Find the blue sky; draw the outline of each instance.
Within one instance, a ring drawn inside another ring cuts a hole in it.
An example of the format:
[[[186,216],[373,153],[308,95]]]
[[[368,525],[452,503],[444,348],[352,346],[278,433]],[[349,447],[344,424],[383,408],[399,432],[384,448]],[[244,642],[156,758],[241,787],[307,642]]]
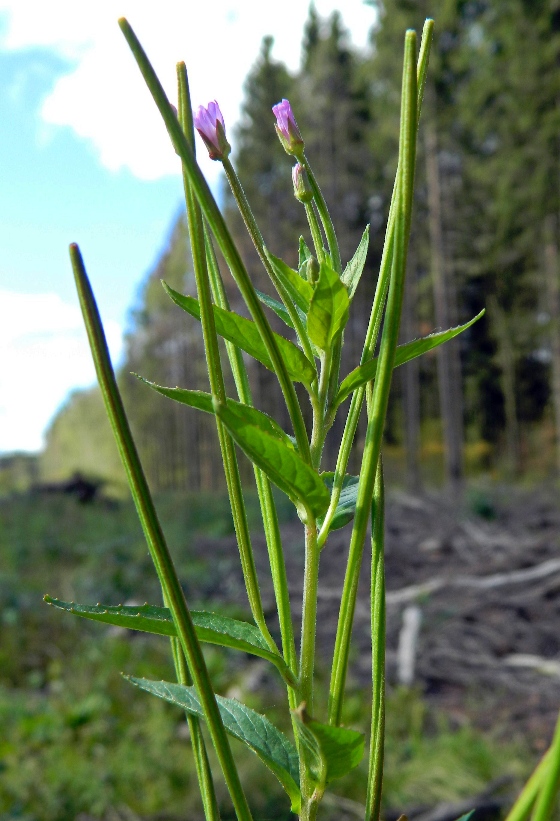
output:
[[[210,5],[163,0],[159,2],[100,0],[95,4],[77,3],[73,0],[0,0],[0,379],[0,452],[40,449],[47,425],[73,389],[90,385],[94,378],[73,286],[67,244],[79,242],[98,300],[114,359],[118,362],[128,313],[140,285],[164,246],[173,220],[182,204],[178,162],[115,22],[124,12],[143,42],[170,96],[174,93],[175,62],[184,58],[189,68],[193,101],[200,104],[217,97],[230,129],[238,118],[244,79],[266,34],[276,36],[275,56],[295,69],[299,59],[301,35],[309,3],[298,0],[282,0],[283,15],[277,15],[277,4],[253,0],[214,0]],[[344,0],[343,17],[356,43],[363,45],[375,16],[360,0]],[[201,164],[214,188],[217,184],[219,165],[206,160]],[[338,6],[335,0],[316,0],[318,11],[325,16]]]

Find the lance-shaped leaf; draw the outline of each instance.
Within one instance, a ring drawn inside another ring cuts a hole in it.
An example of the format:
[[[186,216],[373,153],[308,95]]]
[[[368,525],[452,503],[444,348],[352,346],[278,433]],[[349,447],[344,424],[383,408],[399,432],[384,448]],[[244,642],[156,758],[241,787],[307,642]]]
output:
[[[243,742],[258,755],[263,762],[277,777],[290,798],[292,812],[299,813],[301,799],[299,784],[299,762],[297,752],[291,741],[265,717],[235,700],[216,696],[217,703],[227,733]],[[194,687],[133,677],[125,676],[128,681],[142,689],[181,708],[192,715],[204,718],[204,713]]]
[[[227,406],[235,416],[257,427],[264,433],[283,443],[288,448],[295,449],[294,439],[284,432],[273,418],[253,407],[228,398]],[[160,386],[141,377],[137,377],[143,382],[157,392],[180,403],[214,415],[215,411],[211,394],[201,391]]]
[[[484,315],[484,309],[467,323],[445,331],[432,334],[397,347],[396,351],[394,367],[397,367],[435,348],[462,333]],[[375,377],[377,366],[377,357],[374,357],[351,372],[342,382],[335,400],[335,405],[339,405],[356,389],[370,381]]]
[[[457,821],[470,821],[472,818],[474,814],[475,810],[471,810],[471,811],[461,816]]]
[[[291,498],[301,516],[307,510],[316,515],[324,514],[329,504],[329,493],[318,473],[299,456],[291,442],[286,442],[287,436],[283,433],[284,439],[277,436],[267,423],[262,425],[258,417],[262,413],[251,408],[252,414],[245,414],[245,406],[239,406],[235,403],[220,404],[215,402],[215,410],[233,438],[250,459],[267,474],[274,483]]]
[[[312,256],[311,252],[304,239],[303,236],[300,236],[299,241],[298,268],[299,272],[301,276],[305,276],[305,269],[304,267],[308,259]]]
[[[261,302],[275,312],[280,319],[288,326],[294,330],[294,326],[292,320],[286,308],[283,303],[256,289],[255,290],[256,294]],[[300,312],[304,320],[305,322],[305,315],[301,312]]]
[[[298,734],[300,739],[303,752],[310,772],[315,783],[323,786],[336,779],[342,777],[359,764],[363,757],[365,741],[362,733],[348,729],[320,723],[308,716],[304,709],[299,708],[294,714],[297,721]]]
[[[203,642],[222,646],[248,653],[270,661],[277,667],[283,677],[292,680],[292,675],[281,656],[271,651],[258,628],[252,624],[217,614],[203,611],[190,611],[198,639]],[[170,612],[167,608],[145,604],[141,606],[127,606],[85,605],[62,601],[47,595],[43,599],[48,604],[69,613],[92,620],[120,627],[159,635],[176,636],[176,629]]]
[[[254,322],[233,312],[214,305],[213,308],[216,330],[219,335],[236,345],[261,363],[270,370],[274,371],[272,364],[257,327]],[[299,381],[309,386],[316,377],[316,371],[314,366],[297,346],[289,340],[278,334],[274,334],[275,339],[290,377],[294,381]],[[163,282],[165,290],[173,301],[180,307],[196,319],[200,320],[200,306],[198,300],[193,297],[182,295]]]
[[[361,277],[366,260],[369,243],[369,224],[365,229],[359,244],[354,255],[347,265],[341,277],[342,281],[347,287],[350,300],[352,300]]]
[[[295,305],[306,314],[308,312],[310,303],[313,293],[313,289],[311,285],[281,259],[269,253],[268,255],[276,274],[286,290],[294,305]]]
[[[324,350],[328,349],[336,337],[343,329],[348,319],[349,303],[348,291],[336,272],[328,262],[323,262],[320,266],[319,278],[313,293],[308,314],[307,323],[309,338],[319,349]]]
[[[355,512],[356,502],[358,491],[359,476],[346,475],[344,478],[342,488],[337,506],[331,523],[328,531],[341,528],[353,519]],[[323,472],[321,477],[331,493],[334,481],[334,472]],[[317,522],[321,528],[323,519],[321,517]]]

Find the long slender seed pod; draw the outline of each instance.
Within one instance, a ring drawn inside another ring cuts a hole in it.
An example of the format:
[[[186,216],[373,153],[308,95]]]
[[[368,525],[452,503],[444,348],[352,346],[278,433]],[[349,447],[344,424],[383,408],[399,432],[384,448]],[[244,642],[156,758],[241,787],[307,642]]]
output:
[[[379,363],[371,406],[368,410],[368,424],[358,490],[357,500],[337,629],[329,695],[329,723],[336,725],[340,723],[357,590],[376,469],[378,462],[400,323],[411,215],[417,126],[417,79],[415,63],[416,35],[415,31],[407,31],[405,41],[399,158],[398,206],[396,212],[395,248],[385,321],[379,356]]]
[[[153,502],[130,429],[111,363],[101,320],[78,246],[74,243],[69,249],[78,294],[98,379],[107,413],[127,476],[132,495],[164,595],[171,611],[179,639],[196,687],[214,745],[238,818],[247,821],[252,819],[215,697],[212,685],[192,620]]]

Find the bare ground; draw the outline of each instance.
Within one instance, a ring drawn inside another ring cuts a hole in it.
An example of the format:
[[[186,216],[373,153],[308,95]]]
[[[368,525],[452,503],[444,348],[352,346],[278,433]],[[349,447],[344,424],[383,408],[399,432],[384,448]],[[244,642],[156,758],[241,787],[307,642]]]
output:
[[[536,750],[544,748],[549,740],[560,703],[560,504],[553,487],[531,491],[494,487],[481,501],[456,501],[435,493],[416,496],[394,492],[389,495],[386,516],[387,667],[389,687],[399,682],[399,651],[413,667],[413,680],[431,701],[460,723],[467,718],[482,727],[501,728],[509,737],[521,732],[531,738]],[[331,656],[350,533],[350,526],[333,533],[322,555],[318,620],[318,655],[325,670]],[[244,606],[245,597],[234,538],[200,539],[195,547],[198,557],[208,559],[210,571],[199,594],[205,599],[236,601]],[[369,560],[368,539],[356,613],[351,674],[352,683],[367,687],[370,680]],[[303,530],[297,522],[282,528],[294,614],[300,609],[303,568]],[[265,606],[273,620],[275,607],[268,575],[265,541],[259,534],[253,538]],[[411,641],[401,634],[404,621],[420,620],[416,641]]]

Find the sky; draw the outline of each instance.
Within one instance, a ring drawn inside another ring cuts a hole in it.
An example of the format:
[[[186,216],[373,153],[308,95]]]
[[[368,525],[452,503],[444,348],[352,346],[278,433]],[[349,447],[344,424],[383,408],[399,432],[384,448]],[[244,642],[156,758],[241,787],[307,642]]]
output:
[[[274,56],[295,70],[299,65],[302,33],[309,6],[308,0],[213,0],[209,3],[190,0],[98,0],[94,3],[59,0],[0,0],[0,454],[17,450],[34,451],[42,447],[47,426],[73,390],[93,385],[94,374],[67,256],[69,242],[78,242],[98,301],[114,363],[119,365],[128,315],[142,283],[165,246],[172,222],[181,209],[182,193],[179,162],[117,24],[118,17],[126,16],[147,52],[169,96],[175,99],[175,62],[186,60],[194,106],[217,98],[230,133],[239,117],[244,80],[257,56],[263,36],[275,36]],[[354,44],[365,46],[375,11],[361,0],[314,0],[319,15],[326,16],[339,7]],[[201,167],[216,192],[219,184],[219,163],[211,162],[200,149]]]

